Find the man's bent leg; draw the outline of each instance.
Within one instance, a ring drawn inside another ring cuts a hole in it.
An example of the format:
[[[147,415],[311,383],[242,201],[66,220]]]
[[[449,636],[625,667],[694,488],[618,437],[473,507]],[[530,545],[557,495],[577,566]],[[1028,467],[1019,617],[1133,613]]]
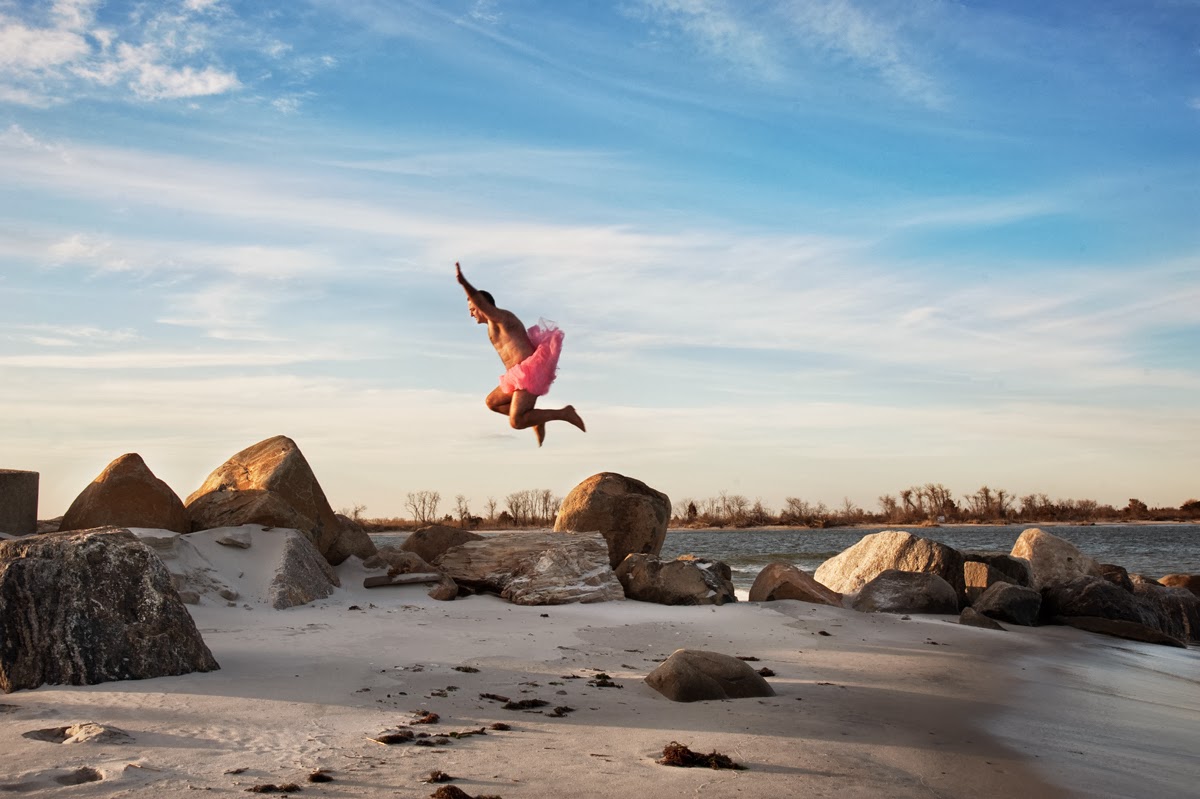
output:
[[[486,397],[485,402],[488,408],[495,412],[508,416],[510,412],[513,395],[497,387]]]
[[[586,432],[586,428],[581,418],[572,406],[568,405],[560,409],[535,409],[537,396],[522,390],[518,390],[513,393],[509,416],[511,426],[516,429],[535,428],[540,445],[544,437],[544,425],[549,421],[557,420],[566,421]]]

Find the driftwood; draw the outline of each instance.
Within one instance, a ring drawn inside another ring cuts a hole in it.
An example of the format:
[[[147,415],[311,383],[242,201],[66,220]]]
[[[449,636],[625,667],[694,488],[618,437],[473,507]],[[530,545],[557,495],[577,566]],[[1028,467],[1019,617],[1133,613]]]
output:
[[[364,588],[372,588],[385,586],[440,582],[442,578],[441,573],[410,573],[391,576],[385,575],[368,576],[363,583]]]

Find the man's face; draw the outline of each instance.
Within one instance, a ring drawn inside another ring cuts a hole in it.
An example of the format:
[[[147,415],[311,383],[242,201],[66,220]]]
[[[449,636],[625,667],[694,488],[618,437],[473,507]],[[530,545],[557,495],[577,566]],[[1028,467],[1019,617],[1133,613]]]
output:
[[[480,313],[476,305],[470,300],[468,300],[468,307],[470,316],[479,324],[482,324],[486,322],[486,318]]]

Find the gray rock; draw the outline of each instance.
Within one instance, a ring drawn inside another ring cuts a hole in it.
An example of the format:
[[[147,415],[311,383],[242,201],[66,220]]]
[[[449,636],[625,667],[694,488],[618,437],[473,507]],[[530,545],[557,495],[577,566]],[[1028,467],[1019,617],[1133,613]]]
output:
[[[708,651],[680,649],[676,651],[645,678],[646,684],[672,701],[687,702],[775,696],[775,692],[762,676],[746,663],[736,657]]]
[[[790,563],[776,562],[765,566],[757,576],[749,592],[749,601],[760,602],[791,599],[816,604],[820,604],[841,607],[843,598],[841,594],[821,584],[805,571]]]
[[[662,547],[671,513],[670,497],[638,480],[615,473],[603,472],[592,476],[577,485],[562,502],[554,527],[555,532],[599,532],[608,544],[611,567],[615,569],[629,554],[659,555]]]
[[[631,554],[616,568],[616,575],[621,584],[626,598],[666,605],[719,605],[737,601],[729,567],[722,562],[685,556],[671,561],[663,561],[653,555]]]
[[[889,568],[864,585],[852,602],[853,609],[865,612],[959,614],[959,592],[945,580],[936,574],[924,572],[906,572]]]
[[[284,542],[282,554],[268,591],[268,601],[274,609],[286,609],[331,596],[338,581],[329,564],[307,537],[294,530],[282,531],[287,536]]]
[[[55,533],[0,543],[0,688],[6,692],[48,684],[86,685],[116,680],[150,678],[219,669],[173,585],[171,577],[156,554],[127,530],[108,528],[91,531]],[[43,601],[46,596],[56,597],[54,602]]]
[[[1132,584],[1132,591],[1142,604],[1153,612],[1157,620],[1156,627],[1166,634],[1182,641],[1200,643],[1200,598],[1186,588],[1178,586],[1172,587],[1151,582]]]
[[[972,606],[975,611],[991,618],[1023,626],[1036,626],[1039,620],[1042,598],[1040,593],[1030,588],[1000,582],[992,585],[976,598]]]
[[[1147,643],[1186,648],[1186,644],[1182,641],[1153,628],[1135,622],[1088,616],[1073,616],[1071,617],[1055,617],[1054,622],[1090,632]]]
[[[935,541],[918,537],[904,531],[885,531],[867,535],[857,543],[822,564],[813,575],[817,581],[835,591],[852,594],[885,571],[922,572],[937,575],[951,585],[958,596],[964,593],[963,572],[964,557],[957,550]]]
[[[1006,629],[993,619],[978,612],[973,607],[967,607],[960,613],[959,623],[964,625],[995,630],[1003,631]]]
[[[249,549],[252,545],[252,538],[249,529],[231,529],[226,533],[214,539],[217,543],[224,546],[241,549]]]
[[[1088,575],[1080,575],[1065,583],[1052,584],[1042,589],[1042,618],[1083,616],[1125,621],[1157,628],[1156,614],[1132,593],[1101,577]]]
[[[190,531],[190,523],[182,501],[168,485],[153,474],[138,454],[130,453],[121,456],[109,464],[74,500],[64,516],[59,527],[60,531],[91,529],[109,525],[123,527],[155,528],[181,533]]]
[[[473,590],[495,593],[517,604],[533,605],[607,601],[625,598],[621,586],[608,563],[608,548],[604,538],[599,534],[531,533],[508,533],[467,542],[448,550],[436,559],[433,565],[463,587]]]
[[[1083,575],[1101,576],[1099,563],[1084,554],[1072,543],[1036,528],[1029,528],[1021,533],[1010,554],[1029,561],[1032,573],[1031,587],[1040,591],[1048,586],[1064,584]]]
[[[0,533],[20,536],[33,534],[38,531],[37,511],[39,498],[39,473],[34,471],[0,469]]]

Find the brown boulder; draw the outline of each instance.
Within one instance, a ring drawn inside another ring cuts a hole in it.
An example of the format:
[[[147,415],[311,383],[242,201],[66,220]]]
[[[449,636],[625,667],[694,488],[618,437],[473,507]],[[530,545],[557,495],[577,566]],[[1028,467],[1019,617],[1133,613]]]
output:
[[[959,592],[939,575],[926,572],[907,572],[890,569],[878,575],[861,588],[851,605],[853,609],[864,612],[959,614]]]
[[[1184,574],[1170,574],[1162,577],[1157,581],[1162,585],[1169,587],[1185,588],[1200,597],[1200,575],[1196,574]]]
[[[1108,564],[1099,564],[1100,576],[1125,590],[1133,592],[1134,586],[1129,574],[1125,568],[1118,565]]]
[[[153,678],[219,668],[175,589],[167,569],[153,551],[125,529],[107,528],[90,531],[54,533],[0,543],[0,689],[6,692],[48,684],[86,685],[116,680]]]
[[[1011,551],[1012,556],[1026,559],[1030,564],[1033,578],[1030,587],[1040,590],[1052,585],[1065,584],[1080,576],[1102,576],[1099,563],[1083,553],[1070,542],[1036,528],[1029,528],[1022,532]]]
[[[938,575],[960,595],[964,593],[962,554],[949,546],[902,531],[885,531],[865,536],[857,543],[822,564],[813,575],[817,581],[835,591],[852,594],[884,571],[923,572]]]
[[[686,702],[775,696],[775,692],[762,676],[746,663],[736,657],[707,651],[679,649],[645,678],[646,684],[672,701]]]
[[[180,499],[168,485],[153,474],[138,453],[128,453],[114,460],[77,496],[63,517],[59,531],[91,529],[110,525],[114,526],[163,529],[182,533],[190,531],[188,516]]]
[[[284,436],[277,436],[258,443],[237,453],[210,474],[201,487],[187,499],[189,509],[207,495],[226,492],[265,491],[274,496],[248,502],[246,509],[261,513],[268,506],[272,513],[282,513],[279,502],[294,511],[307,526],[297,528],[308,534],[317,549],[330,564],[337,565],[352,555],[365,559],[376,551],[369,536],[361,530],[347,529],[338,521],[308,463],[293,440]],[[222,517],[222,526],[238,526],[249,523],[270,524],[259,519]]]
[[[1006,581],[1013,584],[1027,587],[1031,585],[1032,579],[1032,572],[1029,562],[1023,558],[1018,558],[1004,552],[974,550],[976,551],[963,551],[964,562],[977,562],[986,564],[1007,577]]]
[[[555,532],[600,532],[608,544],[611,567],[615,569],[629,554],[659,555],[664,541],[671,512],[671,503],[666,495],[635,479],[614,473],[604,472],[584,480],[569,493],[561,505],[554,527]]]
[[[803,570],[790,563],[776,562],[769,564],[760,571],[749,592],[749,601],[758,602],[792,599],[810,603],[842,607],[842,595],[816,581],[813,577]]]
[[[737,601],[729,567],[718,561],[685,557],[665,562],[656,557],[642,554],[630,554],[615,570],[627,599],[667,605],[719,605]]]
[[[996,583],[1013,583],[1008,575],[1003,573],[986,563],[978,561],[966,561],[964,565],[964,581],[966,598],[968,603],[974,603],[982,593]]]
[[[420,528],[411,533],[400,546],[401,550],[414,553],[430,564],[450,548],[472,541],[482,540],[483,536],[458,528],[437,524]]]
[[[221,528],[254,525],[270,528],[296,529],[307,532],[315,526],[315,522],[294,508],[278,495],[262,489],[214,491],[189,500],[188,509],[192,524],[192,532]]]

